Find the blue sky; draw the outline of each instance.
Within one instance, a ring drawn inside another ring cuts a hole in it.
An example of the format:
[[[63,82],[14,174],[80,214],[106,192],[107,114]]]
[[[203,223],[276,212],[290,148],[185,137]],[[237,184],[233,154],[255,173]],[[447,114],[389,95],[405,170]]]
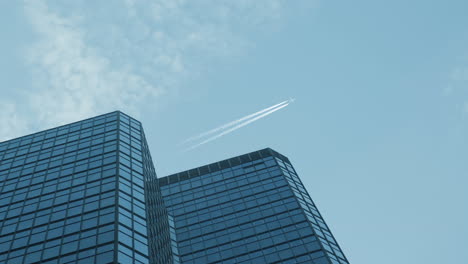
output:
[[[460,0],[436,1],[381,1],[283,1],[279,0],[233,1],[127,1],[0,1],[0,90],[0,141],[118,109],[142,120],[158,174],[162,176],[269,146],[289,157],[350,261],[359,264],[468,263],[468,162],[468,2]],[[287,99],[297,98],[293,104],[244,128],[185,153],[177,144],[189,137]]]

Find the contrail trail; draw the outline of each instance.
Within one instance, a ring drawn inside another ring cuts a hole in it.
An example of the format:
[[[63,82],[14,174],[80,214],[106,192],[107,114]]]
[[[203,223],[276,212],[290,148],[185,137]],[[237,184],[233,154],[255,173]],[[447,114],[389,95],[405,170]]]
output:
[[[205,140],[185,150],[185,151],[189,151],[209,142],[221,137],[247,125],[258,120],[275,112],[289,105],[290,100],[289,100],[284,104],[278,107],[267,112],[257,116],[244,122],[237,125],[220,133]]]
[[[282,102],[269,107],[259,111],[252,114],[250,114],[239,119],[230,122],[208,131],[195,136],[189,138],[180,143],[179,145],[182,145],[187,143],[207,136],[235,125],[261,114],[271,110],[281,105],[291,102],[291,98],[290,100],[286,100]]]

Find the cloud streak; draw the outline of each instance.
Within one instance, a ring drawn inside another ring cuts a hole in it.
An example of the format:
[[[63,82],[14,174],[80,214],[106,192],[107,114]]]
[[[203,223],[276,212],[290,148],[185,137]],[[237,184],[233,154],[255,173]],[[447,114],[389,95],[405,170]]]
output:
[[[124,0],[108,2],[100,1],[60,1],[26,0],[22,3],[25,17],[30,23],[34,35],[33,42],[25,49],[24,62],[31,72],[25,73],[32,78],[31,86],[24,89],[13,96],[2,98],[4,107],[14,112],[14,119],[2,118],[22,129],[6,128],[0,129],[0,140],[18,136],[19,131],[38,130],[71,122],[98,114],[119,109],[139,118],[146,109],[154,109],[164,95],[173,94],[182,94],[186,81],[195,76],[200,76],[219,61],[240,55],[253,44],[257,32],[268,32],[270,27],[275,27],[285,14],[286,0],[230,1],[192,1],[178,0],[174,1]]]
[[[285,104],[289,102],[289,100],[287,100],[259,111],[249,115],[243,117],[233,121],[227,123],[208,131],[204,132],[200,134],[189,138],[183,141],[180,145],[185,144],[189,142],[197,140],[215,133],[228,128],[235,125],[252,118],[256,116],[269,111],[275,108]]]
[[[255,113],[246,116],[242,118],[226,124],[226,125],[222,126],[201,134],[194,138],[201,138],[202,136],[206,136],[214,133],[218,131],[222,131],[221,132],[201,142],[190,147],[185,150],[186,151],[192,150],[212,141],[217,139],[223,136],[231,133],[247,125],[252,123],[273,113],[287,106],[295,100],[290,99]],[[231,127],[227,129],[227,127]]]

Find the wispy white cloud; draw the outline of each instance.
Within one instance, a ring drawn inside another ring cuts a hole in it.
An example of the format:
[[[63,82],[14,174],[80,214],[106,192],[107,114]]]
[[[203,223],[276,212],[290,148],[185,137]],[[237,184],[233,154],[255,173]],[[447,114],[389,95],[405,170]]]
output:
[[[20,135],[27,131],[27,125],[24,119],[19,116],[18,111],[16,104],[4,101],[0,101],[0,118],[1,122],[0,129],[0,142],[11,138],[9,135],[15,134]]]
[[[30,1],[24,6],[33,27],[39,35],[39,40],[30,47],[27,54],[27,59],[33,70],[36,82],[36,86],[29,97],[31,107],[37,112],[39,121],[43,124],[54,125],[72,121],[104,111],[110,111],[116,108],[123,108],[132,112],[136,112],[136,106],[147,97],[155,97],[163,92],[156,84],[151,84],[142,76],[127,68],[121,67],[115,67],[107,57],[101,55],[98,49],[87,43],[86,38],[86,30],[81,25],[84,18],[77,16],[65,18],[51,11],[45,3],[38,1]]]
[[[457,107],[461,112],[463,117],[468,115],[468,67],[460,66],[453,69],[450,74],[449,79],[449,85],[444,88],[443,91],[444,95],[449,96],[454,100]]]
[[[468,81],[468,67],[458,67],[453,70],[451,74],[451,79],[455,81]]]
[[[158,103],[162,95],[181,89],[183,83],[188,77],[201,74],[217,60],[242,54],[253,42],[257,33],[268,31],[280,22],[287,6],[285,0],[190,1],[186,0],[160,1],[141,0],[101,1],[57,1],[27,0],[23,2],[25,14],[37,36],[25,52],[25,61],[31,70],[33,84],[20,94],[26,104],[21,115],[14,100],[9,100],[2,107],[7,108],[15,114],[11,122],[26,128],[41,129],[66,123],[105,112],[120,109],[138,117],[142,109]],[[5,127],[0,132],[1,139],[18,136],[17,131]]]

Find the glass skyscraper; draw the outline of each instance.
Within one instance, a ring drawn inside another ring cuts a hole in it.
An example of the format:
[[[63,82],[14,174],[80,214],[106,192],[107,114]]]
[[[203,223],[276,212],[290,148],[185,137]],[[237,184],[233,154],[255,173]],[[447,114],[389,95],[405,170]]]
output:
[[[175,254],[181,263],[191,264],[198,263],[305,263],[322,264],[347,264],[348,262],[300,180],[288,158],[270,149],[261,150],[172,175],[159,179],[159,183],[171,222],[171,231],[178,250]]]
[[[137,263],[141,264],[154,263],[169,263],[172,259],[171,247],[164,244],[170,239],[167,219],[153,166],[140,122],[135,120],[120,112],[119,111],[0,143],[0,263],[45,263],[49,264],[68,263]],[[149,236],[153,241],[149,243]]]
[[[348,263],[287,158],[269,148],[158,179],[151,158],[141,123],[121,112],[117,111],[0,143],[0,263],[42,263],[46,264],[89,263],[155,264],[164,263],[312,263],[343,264]]]

